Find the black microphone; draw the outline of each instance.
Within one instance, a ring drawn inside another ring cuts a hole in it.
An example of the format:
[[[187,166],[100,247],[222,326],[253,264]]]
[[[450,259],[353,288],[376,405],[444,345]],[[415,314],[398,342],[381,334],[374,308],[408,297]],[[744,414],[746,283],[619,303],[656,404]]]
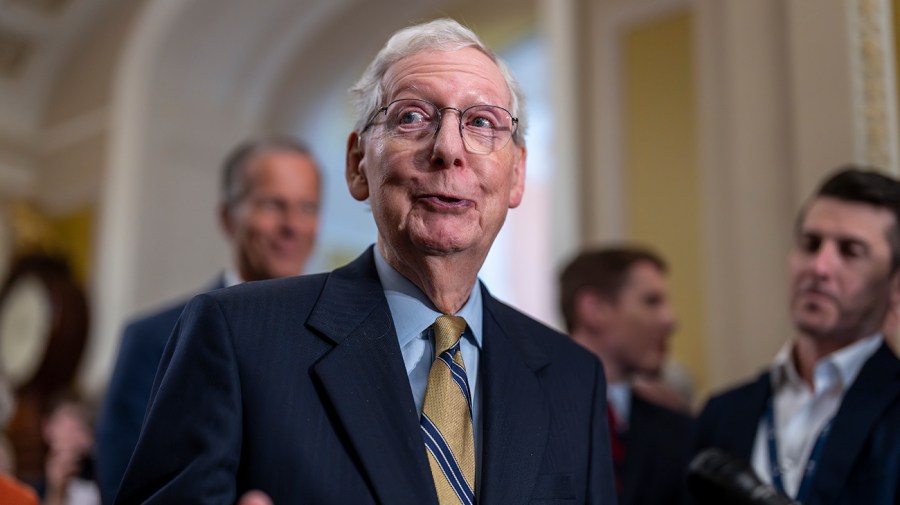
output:
[[[693,458],[688,469],[687,480],[688,488],[699,505],[799,505],[798,503],[784,495],[771,486],[761,481],[748,463],[716,448],[709,448],[702,451]]]

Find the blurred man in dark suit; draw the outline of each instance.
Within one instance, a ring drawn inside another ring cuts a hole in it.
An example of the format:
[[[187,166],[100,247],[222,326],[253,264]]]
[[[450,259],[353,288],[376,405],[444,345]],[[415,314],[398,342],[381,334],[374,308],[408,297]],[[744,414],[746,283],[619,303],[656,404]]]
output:
[[[321,183],[319,171],[310,151],[305,145],[284,136],[250,140],[236,148],[226,159],[222,171],[220,222],[232,248],[233,266],[208,285],[206,291],[250,281],[298,275],[302,272],[314,245],[317,233]],[[111,503],[137,441],[153,381],[166,343],[186,303],[186,299],[158,312],[139,318],[127,326],[124,332],[118,357],[98,420],[97,445],[97,471],[104,503]]]
[[[608,413],[611,427],[613,459],[620,505],[676,504],[684,495],[684,477],[692,447],[692,420],[684,413],[665,407],[641,392],[635,381],[639,377],[657,379],[660,375],[667,355],[668,341],[676,327],[676,319],[669,300],[666,278],[666,264],[658,255],[648,250],[634,247],[618,247],[581,252],[565,267],[560,277],[561,306],[571,338],[602,359],[608,383]]]
[[[794,246],[789,257],[790,281],[790,313],[797,333],[781,350],[770,367],[755,380],[710,399],[699,419],[699,448],[716,447],[749,462],[763,480],[805,505],[847,504],[894,505],[900,502],[900,362],[883,338],[882,329],[895,326],[889,317],[900,301],[900,182],[876,172],[849,167],[830,176],[801,210],[796,223]]]

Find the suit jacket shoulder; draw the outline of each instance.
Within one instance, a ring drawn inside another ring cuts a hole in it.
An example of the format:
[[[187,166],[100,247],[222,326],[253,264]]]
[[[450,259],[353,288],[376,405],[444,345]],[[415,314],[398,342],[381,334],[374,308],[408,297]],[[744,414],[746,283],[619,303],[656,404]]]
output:
[[[763,372],[755,380],[740,385],[712,397],[702,410],[697,422],[696,430],[697,434],[695,448],[697,452],[709,447],[716,447],[749,462],[759,422],[765,410],[767,400],[771,393],[771,385],[768,372]]]
[[[900,503],[900,361],[887,344],[883,343],[879,350],[864,364],[852,386],[848,389],[834,418],[815,475],[808,503],[812,505],[845,504],[894,505]]]
[[[111,503],[115,494],[137,441],[153,382],[166,344],[188,300],[183,299],[131,320],[123,331],[117,357],[97,419],[97,479],[104,503]],[[208,286],[214,290],[222,286],[220,279]]]
[[[187,298],[158,311],[134,319],[127,324],[123,332],[121,348],[135,346],[145,349],[150,345],[158,345],[160,353],[166,342],[178,319],[188,302]]]
[[[566,335],[554,329],[524,313],[492,297],[485,287],[483,290],[486,312],[502,323],[506,332],[515,335],[513,342],[527,359],[536,364],[540,363],[545,360],[568,364],[575,370],[592,369],[599,364],[602,371],[602,365],[595,356],[574,342]]]
[[[98,485],[104,503],[111,503],[137,441],[152,386],[165,345],[187,301],[183,300],[160,311],[136,319],[129,323],[123,331],[115,364],[98,414],[96,432],[96,469]]]

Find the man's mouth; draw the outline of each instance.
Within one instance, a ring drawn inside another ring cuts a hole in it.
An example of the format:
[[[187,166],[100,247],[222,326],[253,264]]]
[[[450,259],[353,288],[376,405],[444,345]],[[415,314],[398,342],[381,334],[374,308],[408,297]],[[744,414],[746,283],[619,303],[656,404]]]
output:
[[[837,303],[835,296],[824,290],[810,286],[809,288],[801,289],[796,299],[804,310],[818,310],[825,304]]]
[[[438,207],[445,208],[458,208],[467,207],[473,203],[469,200],[449,195],[435,194],[427,194],[419,197],[420,200]]]
[[[807,287],[801,288],[800,293],[801,295],[818,297],[822,297],[833,298],[832,294],[827,291],[820,288],[816,286],[809,286]]]

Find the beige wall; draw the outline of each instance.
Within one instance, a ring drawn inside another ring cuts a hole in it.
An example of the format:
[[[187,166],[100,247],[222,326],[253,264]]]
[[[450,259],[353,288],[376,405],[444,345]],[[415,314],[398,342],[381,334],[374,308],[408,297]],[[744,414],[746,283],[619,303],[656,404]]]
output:
[[[679,320],[679,328],[672,340],[672,354],[676,361],[687,366],[698,387],[707,388],[708,380],[704,351],[706,344],[704,317],[705,300],[701,218],[702,187],[698,164],[697,113],[695,99],[693,40],[693,14],[688,8],[681,8],[631,27],[623,37],[623,114],[625,206],[624,210],[626,237],[656,248],[669,261],[671,297]]]

